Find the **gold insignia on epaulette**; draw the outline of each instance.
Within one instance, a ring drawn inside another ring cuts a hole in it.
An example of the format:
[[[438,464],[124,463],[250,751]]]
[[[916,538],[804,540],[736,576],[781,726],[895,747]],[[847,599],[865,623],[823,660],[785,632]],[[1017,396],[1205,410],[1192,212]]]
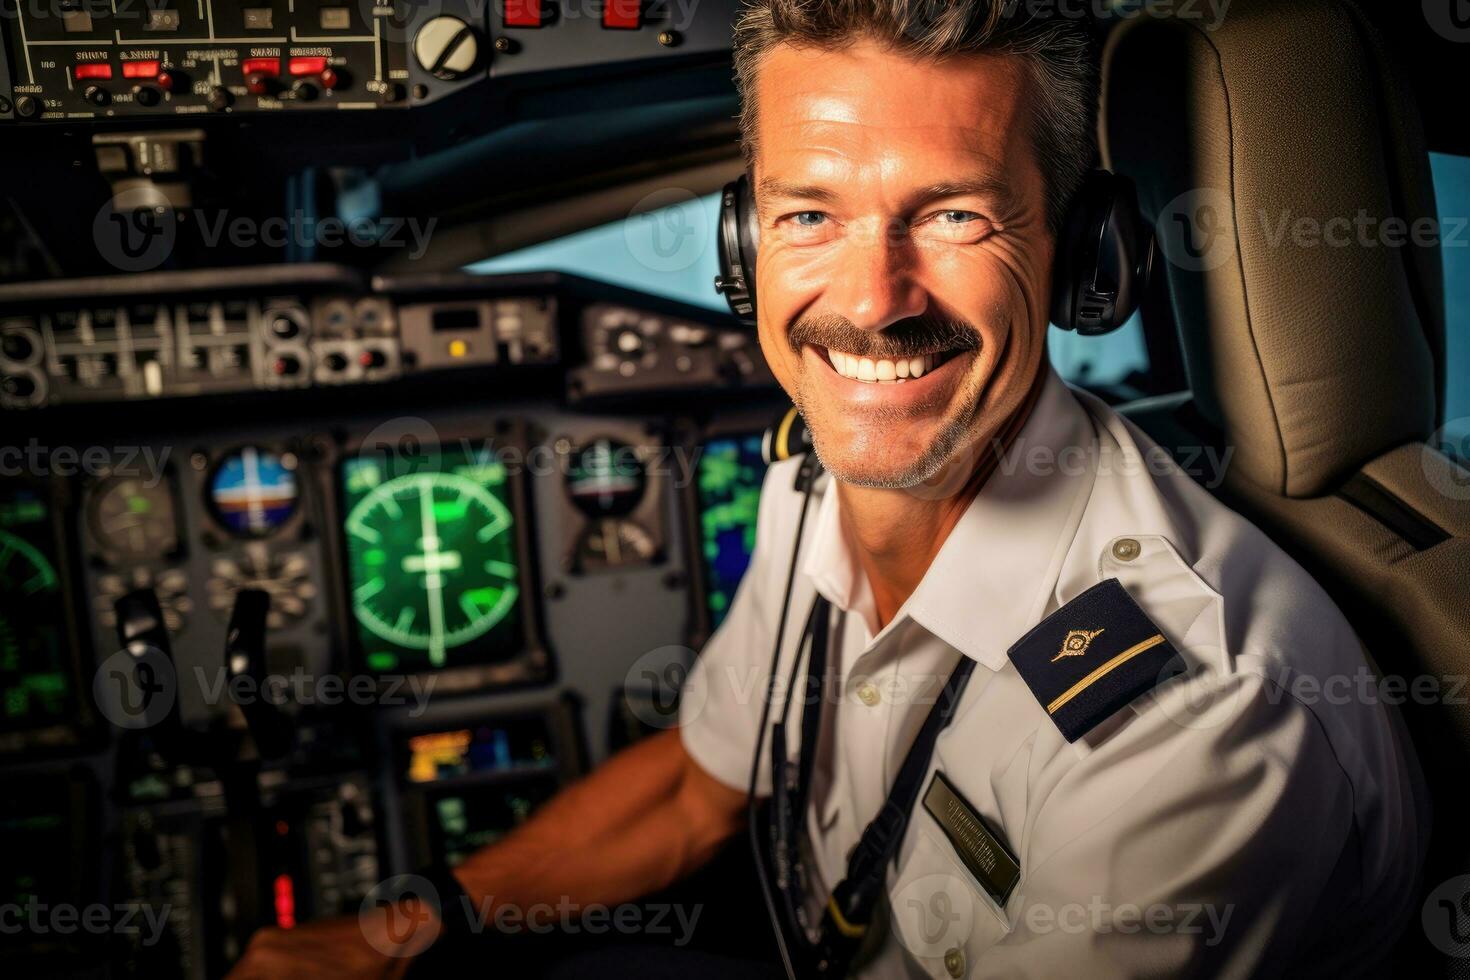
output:
[[[1084,655],[1095,638],[1103,633],[1103,628],[1094,631],[1082,630],[1072,630],[1068,632],[1056,657],[1052,658],[1053,663],[1065,657],[1080,656]]]

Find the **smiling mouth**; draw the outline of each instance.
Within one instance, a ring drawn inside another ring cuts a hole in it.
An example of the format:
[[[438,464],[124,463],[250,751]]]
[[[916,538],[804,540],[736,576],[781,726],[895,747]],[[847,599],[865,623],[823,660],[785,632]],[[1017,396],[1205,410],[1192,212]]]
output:
[[[855,381],[872,384],[901,384],[919,379],[963,352],[957,349],[930,353],[907,358],[876,358],[860,357],[828,348],[816,348],[838,374]]]

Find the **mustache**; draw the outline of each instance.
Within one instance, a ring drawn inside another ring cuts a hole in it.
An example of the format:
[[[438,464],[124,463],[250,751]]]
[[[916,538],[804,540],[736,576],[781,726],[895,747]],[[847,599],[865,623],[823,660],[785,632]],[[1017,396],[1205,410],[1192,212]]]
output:
[[[980,333],[976,327],[964,319],[937,313],[928,313],[896,322],[878,332],[860,329],[840,314],[806,314],[797,319],[788,330],[787,339],[794,353],[800,355],[805,345],[833,349],[861,358],[884,359],[911,358],[928,354],[951,351],[965,352],[978,350],[981,345]]]

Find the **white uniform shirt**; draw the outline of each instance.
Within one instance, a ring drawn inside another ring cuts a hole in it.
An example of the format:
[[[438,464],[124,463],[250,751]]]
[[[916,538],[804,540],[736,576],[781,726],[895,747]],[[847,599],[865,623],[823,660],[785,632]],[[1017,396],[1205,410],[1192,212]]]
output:
[[[872,592],[840,528],[836,489],[826,485],[808,516],[778,676],[784,682],[817,590],[835,606],[830,668],[842,685],[825,710],[808,815],[822,894],[843,877],[848,852],[879,808],[920,725],[959,656],[977,661],[954,721],[939,739],[931,767],[940,771],[1020,862],[1020,881],[1001,907],[965,865],[933,817],[917,804],[888,879],[889,908],[863,976],[969,977],[1354,975],[1385,957],[1412,909],[1428,816],[1418,769],[1395,709],[1387,708],[1353,631],[1320,587],[1260,531],[1213,499],[1120,416],[1051,375],[1016,443],[950,534],[913,595],[877,635]],[[704,649],[687,686],[680,717],[685,748],[704,769],[733,788],[745,791],[800,507],[795,460],[771,467],[763,489],[753,559],[726,620]],[[1141,696],[1073,744],[1066,741],[1007,657],[1007,649],[1059,606],[1114,576],[1183,657],[1190,672]],[[798,751],[800,700],[792,706],[790,754]],[[769,793],[769,734],[762,752],[761,793]]]

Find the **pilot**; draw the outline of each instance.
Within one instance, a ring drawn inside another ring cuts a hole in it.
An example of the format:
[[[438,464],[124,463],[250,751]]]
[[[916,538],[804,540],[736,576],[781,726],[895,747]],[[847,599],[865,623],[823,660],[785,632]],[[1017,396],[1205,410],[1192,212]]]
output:
[[[238,973],[270,977],[310,969],[381,976],[438,935],[466,927],[450,894],[481,908],[610,905],[654,892],[693,872],[749,825],[747,794],[761,800],[753,836],[769,906],[750,910],[750,929],[774,920],[786,964],[658,964],[624,953],[559,976],[826,975],[965,977],[1359,975],[1384,962],[1413,912],[1427,816],[1416,762],[1353,631],[1319,586],[1257,529],[1212,498],[1102,402],[1061,382],[1045,356],[1053,282],[1079,244],[1067,231],[1089,186],[1099,88],[1085,23],[999,0],[754,0],[737,25],[736,68],[758,243],[752,289],[762,351],[808,428],[816,453],[772,466],[763,489],[752,567],[686,685],[679,728],[640,742],[561,794],[518,830],[437,879],[441,913],[395,918],[401,949],[387,952],[374,917],[260,933]]]

